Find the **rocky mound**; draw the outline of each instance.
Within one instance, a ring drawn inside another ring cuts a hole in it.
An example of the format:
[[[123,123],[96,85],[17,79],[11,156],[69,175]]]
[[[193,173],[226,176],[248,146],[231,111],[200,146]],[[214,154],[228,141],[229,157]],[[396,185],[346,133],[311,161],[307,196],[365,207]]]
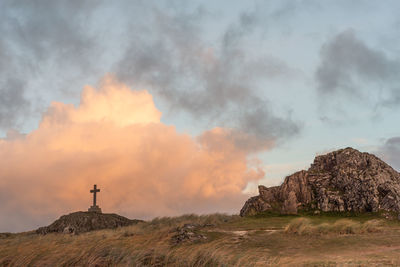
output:
[[[374,155],[367,153],[362,153],[352,148],[346,148],[316,157],[310,168],[306,171],[300,171],[286,177],[282,185],[268,188],[264,186],[259,186],[259,195],[251,198],[246,202],[240,212],[240,216],[252,215],[260,212],[271,211],[279,211],[285,214],[296,214],[299,209],[308,210],[334,211],[375,212],[382,210],[400,213],[400,174],[387,164]]]
[[[196,224],[186,224],[181,227],[177,227],[174,234],[171,239],[171,244],[174,245],[178,245],[185,242],[192,243],[203,241],[207,239],[207,237],[198,231],[208,226],[214,226],[209,224],[203,225],[198,224],[194,223]]]
[[[61,233],[78,234],[95,230],[106,229],[111,229],[119,227],[131,225],[140,222],[140,220],[131,220],[122,216],[115,214],[109,214],[90,212],[76,212],[66,215],[62,216],[57,220],[50,225],[45,227],[41,227],[36,230],[36,233],[41,234],[54,233],[52,232]]]

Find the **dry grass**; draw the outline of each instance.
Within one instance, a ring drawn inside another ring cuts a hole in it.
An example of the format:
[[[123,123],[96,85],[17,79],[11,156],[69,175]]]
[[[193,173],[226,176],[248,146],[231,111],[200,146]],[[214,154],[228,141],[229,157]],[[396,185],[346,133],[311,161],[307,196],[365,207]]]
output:
[[[34,232],[0,236],[0,266],[261,266],[294,265],[325,266],[338,264],[350,266],[357,265],[371,265],[400,264],[400,225],[376,220],[366,220],[334,218],[321,216],[317,217],[300,218],[291,216],[272,216],[244,218],[219,214],[205,216],[191,215],[169,218],[157,218],[151,221],[117,229],[96,231],[78,235],[50,234],[38,237]],[[187,224],[202,225],[197,231],[208,238],[204,241],[183,243],[178,245],[171,245],[171,238],[176,232],[176,228]]]
[[[312,223],[311,219],[307,218],[299,218],[295,219],[285,227],[284,232],[286,233],[304,235],[327,234],[358,234],[378,232],[382,232],[384,221],[375,219],[367,221],[363,223],[348,219],[340,219],[333,223],[322,223],[316,225]]]

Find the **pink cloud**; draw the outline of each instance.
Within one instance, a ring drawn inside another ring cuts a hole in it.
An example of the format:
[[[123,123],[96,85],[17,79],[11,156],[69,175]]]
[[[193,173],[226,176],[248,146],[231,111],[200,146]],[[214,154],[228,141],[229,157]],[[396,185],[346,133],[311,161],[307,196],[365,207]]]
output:
[[[229,129],[215,128],[195,137],[177,132],[174,126],[166,125],[160,122],[161,113],[155,106],[151,95],[145,90],[135,91],[116,81],[108,75],[97,89],[87,86],[82,90],[81,101],[79,107],[57,102],[52,103],[44,115],[38,128],[25,136],[0,140],[0,203],[0,231],[17,231],[30,229],[45,224],[63,214],[74,211],[87,209],[91,203],[90,189],[95,183],[102,189],[98,197],[98,202],[104,212],[114,212],[133,218],[147,218],[192,213],[228,212],[236,214],[247,197],[242,192],[248,182],[261,179],[265,174],[261,169],[251,167],[248,161],[248,152],[236,146]]]

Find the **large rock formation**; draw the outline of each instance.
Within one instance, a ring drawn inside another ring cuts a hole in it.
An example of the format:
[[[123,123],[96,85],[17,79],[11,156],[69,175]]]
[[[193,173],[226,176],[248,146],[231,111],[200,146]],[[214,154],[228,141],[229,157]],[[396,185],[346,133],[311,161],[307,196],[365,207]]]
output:
[[[41,227],[35,231],[39,234],[56,233],[62,233],[77,234],[91,231],[95,230],[106,229],[110,229],[125,226],[131,225],[140,222],[140,220],[131,220],[122,216],[115,214],[107,214],[92,212],[75,212],[70,214],[62,216],[57,220],[50,225],[45,227]]]
[[[279,211],[285,214],[296,214],[299,209],[308,210],[335,211],[372,212],[383,210],[400,213],[400,174],[391,167],[374,155],[360,152],[352,148],[346,148],[316,157],[310,168],[306,171],[302,170],[286,177],[282,185],[268,188],[264,186],[259,186],[259,195],[251,198],[246,202],[240,212],[241,216],[251,215],[267,211]]]

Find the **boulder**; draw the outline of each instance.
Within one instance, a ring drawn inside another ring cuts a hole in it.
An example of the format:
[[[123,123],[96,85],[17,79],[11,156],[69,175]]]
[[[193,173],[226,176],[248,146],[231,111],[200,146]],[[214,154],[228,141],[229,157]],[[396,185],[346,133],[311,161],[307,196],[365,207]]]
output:
[[[400,174],[387,164],[374,155],[361,152],[352,148],[346,148],[316,157],[308,170],[303,170],[286,177],[282,185],[268,188],[264,186],[259,186],[259,195],[251,198],[246,202],[240,212],[240,216],[252,215],[271,210],[287,214],[295,214],[299,210],[314,210],[343,212],[347,211],[358,212],[375,212],[382,210],[400,213]]]

